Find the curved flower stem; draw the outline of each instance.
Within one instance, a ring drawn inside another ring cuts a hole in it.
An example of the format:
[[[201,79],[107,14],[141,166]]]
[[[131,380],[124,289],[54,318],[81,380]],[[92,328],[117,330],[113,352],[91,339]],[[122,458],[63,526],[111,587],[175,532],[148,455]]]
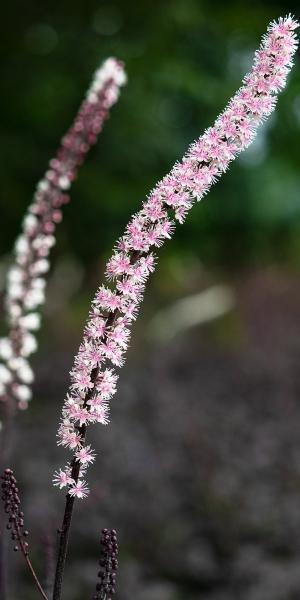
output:
[[[4,531],[4,519],[1,513],[0,520],[0,596],[2,600],[7,600],[7,592],[6,571],[6,545],[4,541],[5,540]]]
[[[25,528],[24,523],[24,514],[21,508],[21,504],[17,482],[11,469],[5,469],[1,478],[2,482],[1,487],[2,493],[1,497],[3,501],[4,509],[8,520],[7,525],[7,529],[10,530],[12,540],[16,540],[17,544],[14,548],[15,551],[20,550],[25,560],[37,588],[44,599],[44,600],[48,600],[47,596],[40,582],[31,562],[28,551],[29,545],[26,539],[29,533]]]
[[[260,125],[274,110],[278,94],[284,86],[292,64],[297,42],[294,31],[299,24],[289,16],[271,23],[255,56],[252,69],[245,77],[242,85],[212,126],[207,129],[202,136],[191,145],[185,155],[157,185],[143,203],[141,209],[133,215],[107,263],[105,277],[109,285],[101,285],[95,295],[85,328],[82,342],[74,360],[69,390],[64,401],[58,435],[58,444],[70,449],[83,466],[81,475],[94,459],[90,446],[83,446],[80,431],[81,424],[108,423],[109,402],[117,390],[118,373],[114,368],[123,366],[131,332],[132,323],[136,319],[148,279],[155,268],[156,255],[153,251],[162,246],[174,234],[176,222],[183,223],[189,211],[196,202],[201,200],[239,154],[251,144]],[[61,488],[70,484],[69,493],[83,499],[89,491],[85,480],[73,481],[68,463],[65,469],[55,473],[53,483]],[[107,327],[107,315],[117,308],[120,312],[113,326]],[[135,251],[140,255],[137,264],[133,266],[132,255]],[[99,376],[95,382],[92,375],[97,364]],[[94,390],[85,406],[84,400],[89,390]],[[106,341],[102,336],[106,332]]]
[[[71,377],[70,389],[64,404],[59,432],[59,444],[67,447],[71,450],[78,449],[71,463],[71,472],[69,466],[54,477],[54,485],[69,486],[61,534],[53,600],[60,600],[62,580],[74,502],[73,497],[83,498],[87,493],[86,482],[79,480],[81,458],[78,451],[89,450],[84,447],[87,424],[98,422],[107,424],[107,401],[115,394],[117,377],[109,365],[121,367],[130,336],[130,326],[136,316],[146,283],[155,266],[156,255],[152,253],[152,248],[158,248],[172,236],[176,221],[183,223],[188,212],[196,201],[201,200],[230,164],[253,140],[260,124],[274,110],[278,92],[284,87],[297,45],[294,31],[299,24],[289,16],[271,24],[255,57],[253,68],[243,80],[243,84],[213,125],[195,142],[191,145],[181,162],[175,164],[170,173],[164,177],[143,203],[141,210],[132,217],[123,235],[119,240],[106,269],[106,279],[112,283],[109,287],[101,286],[96,294],[84,333],[83,342],[75,359]],[[109,386],[102,386],[106,374],[111,377]],[[134,259],[138,262],[133,268]]]
[[[65,508],[62,525],[59,531],[60,536],[58,554],[53,593],[53,600],[60,600],[61,596],[62,586],[65,564],[67,553],[69,536],[75,499],[75,497],[67,493]],[[78,481],[80,469],[80,464],[74,455],[71,465],[72,463],[71,477],[76,482]],[[107,316],[106,325],[107,327],[112,326],[119,312],[116,310]],[[83,445],[85,441],[87,426],[84,424],[78,429]],[[91,378],[92,382],[96,381],[99,370],[99,366],[93,370]],[[85,407],[92,394],[90,390],[86,395],[84,402]],[[132,257],[132,262],[137,260],[138,253],[135,253]],[[104,342],[106,337],[104,334],[103,338]]]
[[[53,593],[53,600],[60,600],[61,596],[63,577],[68,547],[68,543],[71,524],[75,498],[68,493],[66,496],[66,502],[62,525],[59,531],[60,536],[58,553],[55,577]],[[71,478],[77,483],[80,471],[80,463],[74,455],[71,465]],[[108,313],[106,320],[106,331],[113,325],[119,313],[118,309]],[[78,432],[81,438],[82,446],[85,442],[86,438],[87,425],[83,423],[82,427],[78,427]],[[141,256],[141,252],[135,251],[131,253],[130,260],[133,266]],[[100,369],[99,365],[98,367],[94,368],[91,375],[91,381],[94,383],[97,379]],[[84,401],[84,407],[86,407],[88,402],[92,396],[92,390],[89,390],[86,395]],[[104,334],[101,339],[105,342],[108,334]]]
[[[14,440],[15,430],[14,426],[15,406],[11,403],[5,402],[2,408],[2,413],[3,417],[2,424],[3,424],[0,439],[0,471],[2,472],[7,464],[9,464]],[[5,518],[2,512],[0,514],[0,596],[1,600],[7,600],[7,548],[5,532]]]
[[[60,600],[61,596],[62,584],[67,553],[69,536],[74,505],[75,497],[67,493],[64,515],[62,525],[59,531],[60,537],[58,554],[55,577],[53,595],[53,600]],[[80,462],[76,460],[76,456],[74,456],[71,465],[71,478],[77,483],[80,471]],[[119,313],[118,309],[108,313],[106,320],[106,331],[113,325]],[[87,425],[83,423],[82,427],[78,427],[78,432],[81,438],[82,446],[85,442],[86,438]],[[131,264],[134,265],[142,255],[142,253],[134,250],[131,254],[130,259]],[[91,376],[91,381],[94,383],[97,379],[100,369],[99,365],[93,369]],[[84,407],[86,407],[88,402],[92,396],[92,390],[89,390],[86,395],[84,401]],[[105,342],[108,334],[104,334],[101,339]]]
[[[29,569],[34,580],[36,586],[40,593],[44,599],[44,600],[48,600],[48,598],[41,585],[33,567],[29,557],[28,555],[24,554],[23,549],[22,551]]]
[[[53,595],[53,600],[60,600],[61,596],[63,578],[68,547],[69,536],[75,499],[76,498],[68,493],[66,496],[66,502],[62,525],[59,531],[60,538],[54,584]],[[74,455],[72,462],[71,478],[77,483],[79,477],[80,467],[79,461],[76,461],[76,457]],[[78,430],[83,444],[85,442],[87,426],[84,423]],[[107,319],[107,325],[112,325],[117,314],[117,310],[116,312],[110,314]],[[95,381],[97,377],[99,368],[95,368],[93,373],[91,379]],[[84,405],[86,405],[90,397],[91,393],[90,392],[86,395]]]

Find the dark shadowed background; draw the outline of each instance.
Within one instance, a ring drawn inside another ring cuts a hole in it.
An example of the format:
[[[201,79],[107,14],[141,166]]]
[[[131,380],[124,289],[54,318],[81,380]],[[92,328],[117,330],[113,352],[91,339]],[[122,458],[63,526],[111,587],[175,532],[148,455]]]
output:
[[[88,476],[92,490],[89,500],[77,501],[65,587],[65,600],[90,599],[95,588],[101,527],[116,527],[121,549],[118,600],[297,600],[300,596],[300,129],[300,68],[299,57],[274,115],[261,130],[254,144],[239,158],[201,204],[194,207],[185,223],[161,252],[159,266],[150,283],[112,409],[110,426],[91,428],[90,439],[99,456]],[[34,359],[36,378],[32,406],[18,417],[13,465],[20,478],[34,558],[42,573],[51,554],[63,510],[64,496],[51,486],[52,471],[66,462],[66,452],[56,447],[55,435],[70,370],[94,290],[103,277],[104,264],[127,221],[156,182],[186,150],[188,144],[210,125],[240,84],[269,21],[291,11],[300,16],[296,2],[208,2],[194,0],[30,1],[9,1],[1,8],[0,215],[0,284],[2,293],[12,246],[35,187],[74,116],[95,69],[110,54],[125,61],[129,82],[71,191],[71,204],[66,207],[54,252],[39,352]],[[36,598],[19,557],[10,553],[10,600]]]

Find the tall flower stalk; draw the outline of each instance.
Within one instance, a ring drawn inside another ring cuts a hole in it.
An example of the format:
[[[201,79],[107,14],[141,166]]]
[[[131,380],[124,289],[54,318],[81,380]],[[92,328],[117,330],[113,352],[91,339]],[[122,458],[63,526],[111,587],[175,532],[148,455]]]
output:
[[[92,83],[75,119],[74,123],[62,139],[60,147],[55,158],[50,161],[48,169],[44,177],[38,184],[32,203],[29,207],[23,221],[23,229],[15,244],[13,264],[8,272],[6,302],[6,313],[9,326],[9,335],[0,341],[0,400],[7,401],[14,399],[20,409],[26,409],[31,398],[31,386],[34,376],[28,358],[37,348],[36,332],[40,326],[40,308],[45,300],[45,277],[50,265],[49,260],[50,250],[55,243],[55,230],[62,217],[62,207],[70,200],[67,191],[76,177],[78,170],[91,146],[95,143],[112,106],[118,99],[120,87],[125,84],[126,78],[122,63],[113,58],[108,58],[95,73]]]
[[[4,510],[7,516],[7,523],[6,527],[10,533],[12,539],[14,543],[14,552],[20,551],[25,560],[30,573],[37,588],[44,600],[47,600],[47,596],[43,588],[33,567],[29,554],[29,545],[27,540],[29,533],[24,524],[24,514],[22,509],[17,481],[12,470],[7,468],[1,477],[2,481],[1,488]]]
[[[116,593],[116,582],[118,566],[118,543],[116,530],[103,529],[102,532],[100,541],[101,547],[101,554],[99,562],[100,569],[98,572],[98,578],[99,580],[96,585],[96,591],[91,600],[112,600],[112,596]]]
[[[271,23],[255,56],[252,71],[244,78],[242,86],[216,121],[200,138],[191,145],[181,162],[177,163],[155,188],[144,202],[140,211],[133,216],[107,264],[106,279],[110,282],[109,286],[101,285],[94,298],[82,341],[71,372],[71,385],[64,403],[58,435],[58,443],[74,452],[71,464],[55,473],[54,484],[62,488],[67,487],[66,506],[60,536],[60,542],[54,589],[53,600],[60,599],[69,532],[75,498],[84,498],[89,492],[84,478],[87,466],[94,461],[94,453],[86,441],[87,426],[96,423],[107,424],[109,419],[109,401],[115,393],[118,376],[115,369],[123,366],[132,323],[136,319],[147,281],[155,267],[156,257],[152,249],[158,248],[173,235],[176,222],[183,223],[190,209],[196,201],[200,201],[231,163],[253,140],[259,126],[274,110],[278,93],[285,85],[297,44],[295,33],[298,23],[289,16]]]

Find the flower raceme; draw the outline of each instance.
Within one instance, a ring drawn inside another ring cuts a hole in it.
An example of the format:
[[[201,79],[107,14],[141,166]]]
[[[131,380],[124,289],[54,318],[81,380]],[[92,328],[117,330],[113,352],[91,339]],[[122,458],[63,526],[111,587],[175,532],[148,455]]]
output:
[[[76,452],[71,465],[60,471],[54,483],[60,487],[67,486],[69,495],[81,498],[87,494],[87,487],[83,478],[87,465],[95,459],[89,446],[85,446],[86,429],[89,424],[98,422],[104,424],[108,423],[109,401],[116,392],[117,376],[114,367],[122,367],[130,335],[130,326],[136,318],[147,280],[154,269],[156,258],[152,250],[159,247],[173,235],[176,221],[183,223],[188,212],[196,201],[200,201],[237,155],[251,143],[260,124],[274,110],[277,94],[285,85],[297,44],[295,33],[298,23],[289,16],[271,24],[256,54],[252,70],[244,79],[242,86],[216,121],[200,138],[191,145],[181,162],[177,163],[149,195],[139,212],[133,216],[123,235],[119,240],[106,268],[106,278],[112,285],[99,287],[94,299],[82,342],[71,372],[71,386],[63,407],[63,415],[58,434],[58,443]]]
[[[1,496],[3,503],[4,510],[7,516],[7,523],[6,527],[10,533],[11,537],[15,544],[14,551],[20,551],[25,560],[37,587],[44,600],[48,599],[41,585],[31,562],[29,555],[29,545],[27,540],[29,533],[24,524],[24,514],[22,510],[17,481],[12,470],[10,469],[6,469],[1,477],[2,481],[1,488],[2,492]]]
[[[23,222],[23,230],[15,245],[15,260],[8,273],[6,307],[10,330],[9,336],[0,340],[0,395],[2,400],[16,398],[19,408],[26,409],[31,396],[30,384],[33,380],[33,373],[27,358],[36,350],[37,344],[34,332],[40,327],[40,316],[38,310],[45,300],[45,276],[49,268],[49,251],[56,241],[54,237],[56,226],[62,219],[62,206],[70,200],[66,193],[76,176],[78,168],[82,163],[91,145],[95,143],[111,107],[118,99],[120,87],[125,83],[126,77],[122,63],[113,58],[108,58],[95,73],[92,84],[72,126],[62,140],[56,159],[51,160],[45,176],[39,183],[32,203],[28,210]]]
[[[101,545],[101,556],[99,561],[100,569],[98,572],[99,581],[96,586],[96,592],[93,596],[93,600],[112,600],[112,596],[116,593],[116,582],[118,566],[118,547],[117,534],[116,530],[103,529],[100,541]]]

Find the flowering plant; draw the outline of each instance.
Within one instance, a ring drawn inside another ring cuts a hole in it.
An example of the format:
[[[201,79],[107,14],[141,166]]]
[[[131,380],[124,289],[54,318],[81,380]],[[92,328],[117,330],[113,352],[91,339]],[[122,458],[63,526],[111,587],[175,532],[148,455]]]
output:
[[[297,46],[295,31],[298,25],[292,16],[271,23],[259,49],[256,53],[252,70],[244,79],[243,84],[213,125],[196,141],[192,144],[184,156],[162,180],[149,195],[138,212],[132,217],[123,235],[118,241],[106,268],[106,279],[109,285],[101,285],[96,293],[85,329],[83,339],[71,370],[71,384],[64,402],[58,434],[58,444],[72,451],[71,463],[54,474],[54,485],[67,490],[65,509],[61,528],[53,593],[53,600],[60,600],[70,527],[75,499],[87,497],[88,488],[85,478],[87,466],[95,460],[95,454],[86,440],[88,426],[95,423],[107,424],[109,420],[109,402],[115,393],[118,376],[115,369],[123,366],[131,332],[132,323],[136,319],[147,281],[154,270],[157,258],[154,251],[173,235],[177,221],[182,224],[194,203],[200,201],[231,163],[253,140],[260,124],[274,110],[278,92],[284,87]],[[114,577],[110,576],[109,568],[114,569],[117,548],[115,534],[105,531],[103,537],[103,542],[106,547],[103,563],[104,571],[97,589],[96,597],[104,598],[114,590]],[[60,173],[59,178],[67,177],[69,184],[70,174]],[[93,103],[95,99],[93,90],[88,97]],[[4,482],[7,490],[9,475]],[[23,250],[27,256],[27,245]],[[19,313],[15,318],[22,318]]]
[[[68,486],[70,496],[85,497],[88,488],[81,479],[89,463],[93,462],[94,456],[90,446],[85,446],[86,427],[95,423],[108,424],[109,401],[116,392],[117,376],[115,369],[123,366],[131,332],[131,324],[136,319],[147,281],[154,269],[157,258],[153,250],[161,247],[174,234],[176,221],[182,224],[195,201],[200,201],[210,188],[227,169],[231,161],[253,141],[259,125],[274,110],[278,92],[284,87],[297,45],[294,33],[297,23],[290,17],[271,24],[260,48],[255,55],[254,65],[250,73],[246,75],[242,86],[216,121],[200,138],[191,145],[181,162],[177,163],[148,196],[141,208],[132,218],[107,264],[106,279],[111,282],[110,286],[101,285],[95,295],[80,347],[71,372],[71,385],[63,407],[63,415],[58,434],[58,443],[74,452],[72,467],[56,474],[55,485]]]
[[[121,62],[109,57],[95,73],[94,78],[72,126],[62,140],[56,157],[50,161],[48,169],[44,177],[38,184],[32,203],[29,207],[23,221],[23,231],[16,241],[14,251],[14,261],[8,273],[7,281],[6,309],[10,335],[0,340],[0,381],[0,400],[7,402],[15,400],[19,409],[26,409],[31,398],[31,386],[34,376],[28,358],[37,348],[36,332],[40,326],[39,307],[45,302],[45,277],[50,267],[49,258],[50,250],[55,243],[55,228],[62,218],[62,208],[69,200],[69,196],[66,192],[76,177],[78,170],[91,146],[95,143],[112,106],[118,99],[120,87],[126,82],[126,76]]]

